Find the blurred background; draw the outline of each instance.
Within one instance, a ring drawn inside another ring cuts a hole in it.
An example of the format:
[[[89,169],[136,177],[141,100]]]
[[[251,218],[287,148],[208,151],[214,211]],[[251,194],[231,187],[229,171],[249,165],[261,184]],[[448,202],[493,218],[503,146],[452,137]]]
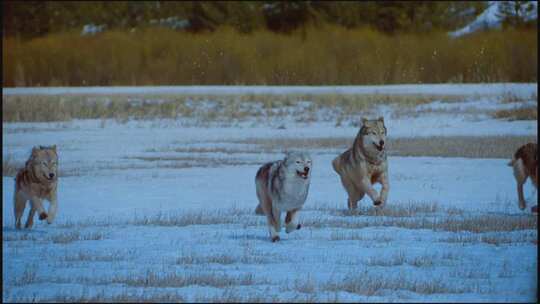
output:
[[[537,1],[475,1],[453,2],[439,1],[295,2],[234,2],[114,1],[105,2],[93,1],[3,1],[3,87],[40,86],[183,85],[346,85],[412,83],[513,82],[537,82]]]

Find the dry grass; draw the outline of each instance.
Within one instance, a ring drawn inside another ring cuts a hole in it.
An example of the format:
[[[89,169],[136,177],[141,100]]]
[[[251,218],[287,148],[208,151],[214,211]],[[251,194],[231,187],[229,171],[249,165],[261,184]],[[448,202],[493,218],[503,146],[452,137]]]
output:
[[[79,233],[81,232],[75,231],[70,231],[72,232],[67,232],[59,234],[54,235],[49,239],[54,243],[60,244],[64,244],[71,243],[77,241],[100,240],[104,239],[104,234],[101,232],[95,232],[84,234]]]
[[[537,120],[538,107],[521,107],[509,110],[499,110],[494,112],[493,116],[498,119],[505,119],[510,121],[521,120]]]
[[[454,216],[442,213],[437,215],[407,218],[408,217],[364,217],[360,216],[348,217],[332,217],[324,216],[304,218],[303,222],[304,225],[315,228],[340,228],[357,229],[371,227],[394,227],[410,229],[426,229],[434,231],[467,232],[481,233],[488,232],[504,232],[520,230],[529,230],[536,229],[537,223],[537,218],[529,215],[520,216],[496,215],[495,214]]]
[[[256,253],[251,250],[244,250],[243,255],[239,256],[231,255],[226,253],[220,254],[214,254],[205,256],[195,255],[194,253],[186,254],[176,259],[176,263],[182,265],[199,265],[218,264],[222,265],[241,264],[268,264],[272,262],[272,259],[265,255],[261,255]]]
[[[77,296],[66,294],[60,294],[41,299],[29,298],[25,297],[15,298],[13,302],[41,302],[64,303],[137,303],[141,302],[146,303],[182,303],[187,301],[183,297],[175,293],[168,292],[162,293],[164,292],[149,294],[134,295],[124,290],[123,292],[115,295],[105,295],[105,292],[101,292],[96,295],[92,295],[84,294]]]
[[[29,265],[28,267],[27,265],[22,275],[22,276],[15,279],[13,283],[16,286],[22,286],[35,283],[38,282],[37,274],[36,273],[37,265]]]
[[[340,216],[361,216],[378,217],[382,216],[387,217],[406,218],[430,215],[440,212],[446,212],[446,209],[439,207],[437,203],[427,203],[421,202],[419,203],[412,203],[401,205],[393,206],[386,208],[375,208],[364,205],[353,211],[346,209],[338,209],[330,210],[329,214]]]
[[[390,256],[392,257],[385,257],[381,256],[371,257],[364,263],[368,266],[384,266],[382,267],[396,266],[403,265],[405,262],[405,256],[404,252],[400,251]]]
[[[324,290],[333,291],[344,291],[361,295],[370,296],[374,296],[385,290],[405,290],[421,294],[452,293],[456,294],[461,293],[466,293],[476,291],[474,287],[469,285],[465,285],[461,287],[447,284],[445,278],[438,278],[426,280],[419,280],[418,278],[408,277],[403,274],[396,276],[383,276],[379,274],[370,273],[367,269],[366,271],[350,273],[344,279],[338,282],[328,282],[324,284]]]
[[[216,121],[242,121],[252,117],[264,119],[277,116],[290,115],[296,118],[297,122],[310,122],[316,119],[315,112],[322,108],[337,110],[341,113],[346,113],[341,118],[358,116],[363,111],[377,105],[386,104],[396,104],[402,107],[408,107],[440,100],[449,102],[463,100],[464,96],[434,95],[418,95],[414,94],[402,95],[372,94],[287,94],[203,95],[114,95],[108,96],[66,95],[58,96],[36,95],[2,96],[3,116],[3,122],[10,122],[69,121],[73,119],[115,119],[120,122],[125,122],[130,119],[175,118],[195,118],[202,123]]]
[[[255,222],[259,222],[257,217],[248,217],[245,215],[253,215],[253,210],[242,210],[233,208],[228,210],[220,210],[208,212],[206,211],[180,212],[160,212],[154,215],[144,215],[140,216],[136,215],[134,219],[130,220],[129,224],[144,226],[148,225],[153,226],[173,226],[182,227],[192,225],[210,225],[242,223],[255,225]]]
[[[387,150],[389,155],[394,156],[413,156],[456,157],[479,158],[510,158],[518,147],[529,142],[536,142],[536,136],[451,136],[447,137],[389,138],[387,139]],[[343,138],[334,137],[330,138],[276,138],[264,139],[250,138],[242,140],[235,140],[231,142],[235,143],[250,144],[259,146],[264,152],[282,152],[282,147],[286,147],[289,149],[334,149],[338,151],[343,151],[349,148],[352,144],[354,138]]]
[[[65,261],[70,262],[110,262],[121,261],[125,259],[126,252],[117,251],[113,252],[102,253],[98,251],[94,252],[84,251],[80,251],[74,254],[67,254],[64,258]]]
[[[16,162],[11,154],[8,154],[7,156],[2,159],[3,169],[3,176],[15,177],[19,169],[24,167],[24,163],[18,162]]]
[[[347,232],[340,230],[333,230],[330,235],[330,240],[333,241],[351,241],[349,240],[368,242],[372,242],[389,243],[395,239],[385,234],[368,234],[361,232]]]
[[[526,102],[530,100],[536,100],[537,102],[537,94],[533,93],[529,98],[517,95],[511,92],[505,92],[501,94],[500,98],[500,102],[503,103],[522,103]]]
[[[124,284],[128,286],[141,287],[170,287],[179,288],[193,285],[204,286],[209,286],[219,288],[234,286],[248,286],[267,282],[263,280],[256,280],[253,274],[249,273],[245,273],[234,276],[235,275],[229,275],[219,272],[193,273],[183,273],[156,271],[150,270],[143,276],[138,275],[120,276],[112,277],[108,283],[117,284]]]
[[[197,167],[208,167],[213,168],[225,166],[252,165],[260,164],[260,162],[240,160],[241,159],[222,158],[206,157],[196,156],[198,157],[190,156],[134,156],[132,157],[125,157],[125,159],[135,159],[147,162],[159,162],[151,168],[165,168],[169,169],[176,168],[176,169]]]
[[[262,30],[246,35],[227,27],[221,27],[214,32],[195,35],[162,28],[146,28],[133,32],[113,30],[91,37],[82,37],[76,32],[52,34],[27,41],[11,38],[3,38],[3,72],[4,86],[59,86],[120,85],[221,84],[312,85],[406,83],[489,82],[535,82],[537,78],[537,30],[512,30],[484,32],[454,40],[444,32],[418,33],[404,33],[390,36],[370,29],[346,29],[336,26],[320,26],[306,28],[289,36]]]

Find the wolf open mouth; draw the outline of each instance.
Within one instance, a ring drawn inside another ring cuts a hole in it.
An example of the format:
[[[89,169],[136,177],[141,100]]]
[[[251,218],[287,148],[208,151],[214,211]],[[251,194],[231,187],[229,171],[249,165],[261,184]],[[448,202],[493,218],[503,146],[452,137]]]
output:
[[[378,145],[374,143],[373,144],[376,148],[378,151],[382,151],[384,149],[384,145]]]
[[[296,172],[298,176],[304,179],[307,179],[308,177],[309,172],[308,171],[304,172],[301,172],[297,170]]]

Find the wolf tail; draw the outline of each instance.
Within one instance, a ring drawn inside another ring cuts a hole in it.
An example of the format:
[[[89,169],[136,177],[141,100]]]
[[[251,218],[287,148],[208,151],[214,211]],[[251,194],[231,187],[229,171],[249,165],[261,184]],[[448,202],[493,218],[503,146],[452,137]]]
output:
[[[517,159],[516,160],[515,154],[512,158],[512,160],[508,163],[506,164],[511,167],[514,166],[515,163]]]
[[[338,169],[339,163],[340,159],[339,161],[339,156],[337,157],[334,159],[333,158],[332,164],[334,171],[335,171],[339,173]]]
[[[260,215],[264,215],[264,212],[260,204],[258,204],[255,210],[255,214]]]

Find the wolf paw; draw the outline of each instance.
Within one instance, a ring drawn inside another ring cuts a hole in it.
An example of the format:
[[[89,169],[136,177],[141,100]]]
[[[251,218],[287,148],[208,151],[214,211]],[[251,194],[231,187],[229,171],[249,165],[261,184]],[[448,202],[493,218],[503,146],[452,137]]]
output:
[[[43,212],[39,215],[39,220],[45,220],[47,217],[47,213]]]
[[[376,206],[381,206],[382,205],[382,201],[381,200],[377,200],[372,203]]]
[[[298,224],[296,228],[298,230],[300,230],[302,226],[300,225],[302,224]]]
[[[272,240],[273,244],[274,242],[278,242],[280,239],[280,237],[278,236],[274,236],[273,238],[272,236]]]

